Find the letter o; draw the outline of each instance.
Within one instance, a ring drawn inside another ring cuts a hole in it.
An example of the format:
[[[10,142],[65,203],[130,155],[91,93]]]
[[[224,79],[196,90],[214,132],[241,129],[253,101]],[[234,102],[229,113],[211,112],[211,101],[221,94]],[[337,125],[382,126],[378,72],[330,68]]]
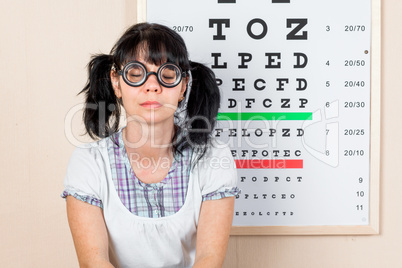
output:
[[[247,32],[250,37],[258,40],[263,38],[266,36],[268,29],[268,27],[264,20],[257,18],[255,18],[250,21],[247,26]],[[252,26],[256,23],[260,23],[263,28],[262,34],[256,35],[251,31]]]
[[[257,128],[255,131],[255,135],[258,137],[262,136],[263,132],[260,128]]]

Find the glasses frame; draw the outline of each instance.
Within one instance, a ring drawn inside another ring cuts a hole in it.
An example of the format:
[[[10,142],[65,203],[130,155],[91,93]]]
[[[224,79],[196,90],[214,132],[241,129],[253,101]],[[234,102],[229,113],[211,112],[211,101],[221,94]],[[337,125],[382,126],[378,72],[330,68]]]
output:
[[[118,74],[121,75],[125,83],[130,86],[134,87],[138,87],[144,84],[150,75],[154,74],[157,77],[158,83],[167,88],[172,88],[176,86],[182,81],[183,77],[186,77],[186,72],[183,72],[181,68],[177,65],[173,63],[169,63],[169,62],[163,64],[158,68],[157,72],[148,72],[148,71],[145,65],[140,62],[136,61],[130,61],[124,66],[122,70],[118,70]],[[161,77],[161,70],[162,70],[169,65],[176,67],[179,71],[180,76],[174,84],[168,84],[164,82],[163,81]],[[127,74],[130,67],[135,64],[135,65],[139,65],[142,69],[143,68],[145,74],[141,81],[140,81],[136,83],[131,82],[127,77]]]

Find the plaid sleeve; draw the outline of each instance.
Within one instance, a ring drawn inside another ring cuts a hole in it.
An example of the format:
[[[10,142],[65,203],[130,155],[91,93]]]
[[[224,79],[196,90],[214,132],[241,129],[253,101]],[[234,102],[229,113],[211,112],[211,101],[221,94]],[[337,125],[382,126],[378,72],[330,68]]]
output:
[[[237,196],[241,191],[240,190],[238,187],[233,187],[230,189],[226,188],[222,188],[210,193],[206,194],[202,196],[202,201],[212,200],[216,200],[221,199],[227,197]]]
[[[85,202],[89,204],[94,205],[103,209],[103,205],[101,200],[100,200],[95,197],[88,195],[83,195],[76,192],[75,190],[71,189],[65,189],[61,195],[62,198],[66,198],[68,196],[72,196],[77,199],[81,201]]]

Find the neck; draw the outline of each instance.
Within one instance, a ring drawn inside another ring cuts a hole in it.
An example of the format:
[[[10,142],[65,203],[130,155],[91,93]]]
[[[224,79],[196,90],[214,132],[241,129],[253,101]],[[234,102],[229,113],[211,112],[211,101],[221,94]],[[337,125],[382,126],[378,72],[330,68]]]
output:
[[[175,129],[174,128],[173,119],[172,122],[163,123],[157,124],[149,124],[142,122],[134,121],[130,121],[127,125],[125,129],[123,129],[123,138],[127,152],[132,153],[138,154],[139,157],[146,157],[157,160],[162,157],[170,157],[172,154],[172,146],[171,144]]]

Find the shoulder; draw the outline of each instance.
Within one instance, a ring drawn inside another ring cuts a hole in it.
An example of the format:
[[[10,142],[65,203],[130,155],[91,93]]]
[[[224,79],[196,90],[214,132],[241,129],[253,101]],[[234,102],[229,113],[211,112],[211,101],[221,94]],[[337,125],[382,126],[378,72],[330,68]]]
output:
[[[109,137],[95,141],[86,143],[84,143],[76,146],[77,151],[83,149],[81,150],[90,149],[88,150],[95,149],[95,150],[98,149],[107,148],[108,144],[107,140],[111,138]]]
[[[101,181],[106,177],[106,173],[108,160],[107,159],[107,143],[105,139],[98,141],[84,144],[77,146],[71,156],[68,165],[64,182],[65,189],[71,192],[72,191],[80,195],[90,196],[100,198]]]
[[[212,138],[208,146],[207,145],[207,150],[205,154],[201,159],[201,160],[206,161],[233,162],[233,158],[229,145],[220,140],[219,140],[215,137],[213,138]]]
[[[221,141],[216,138],[212,138],[207,150],[202,158],[197,162],[198,168],[204,172],[211,173],[209,172],[216,173],[231,171],[236,170],[236,165],[229,146],[228,144]]]
[[[108,143],[106,139],[101,140],[92,142],[79,145],[74,150],[70,158],[67,171],[67,174],[72,173],[82,173],[80,172],[89,173],[87,172],[94,173],[98,173],[103,166],[104,166],[105,156],[107,152],[107,145]]]
[[[204,156],[197,162],[196,166],[199,171],[199,179],[201,191],[203,195],[211,193],[218,190],[226,189],[230,189],[237,185],[237,174],[236,165],[233,157],[231,153],[229,145],[215,138],[213,138]]]

